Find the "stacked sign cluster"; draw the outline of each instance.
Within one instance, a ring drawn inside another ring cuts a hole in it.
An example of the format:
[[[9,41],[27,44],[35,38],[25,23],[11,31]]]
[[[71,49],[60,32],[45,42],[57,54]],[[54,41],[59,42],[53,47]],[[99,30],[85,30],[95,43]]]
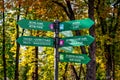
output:
[[[54,38],[49,38],[51,37],[47,38],[42,37],[26,36],[22,36],[17,39],[17,42],[22,45],[33,46],[41,46],[50,47],[54,47],[54,45],[59,45],[59,47],[65,47],[63,48],[67,47],[69,48],[71,46],[85,46],[89,45],[94,41],[94,37],[93,37],[90,35],[85,35],[81,36],[67,37],[59,39],[59,44],[54,44]],[[94,23],[91,19],[87,18],[86,19],[78,20],[67,21],[65,22],[61,22],[57,25],[59,25],[59,32],[73,30],[81,30],[86,28],[90,28]],[[53,22],[42,21],[38,20],[31,20],[23,19],[19,21],[18,24],[19,25],[23,28],[26,29],[28,29],[41,30],[46,31],[55,31],[54,29],[55,27],[53,23]],[[87,64],[90,60],[90,58],[85,54],[80,54],[66,53],[62,53],[60,52],[59,58],[61,62],[74,62],[78,63]]]

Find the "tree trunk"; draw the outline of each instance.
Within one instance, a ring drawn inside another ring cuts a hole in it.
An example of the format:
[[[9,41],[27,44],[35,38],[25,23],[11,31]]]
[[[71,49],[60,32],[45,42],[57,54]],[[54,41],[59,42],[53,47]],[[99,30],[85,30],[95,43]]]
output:
[[[15,79],[13,80],[19,80],[19,54],[20,46],[17,42],[16,44],[17,44],[16,52],[16,56],[15,69]],[[19,29],[18,25],[16,25],[17,35],[16,36],[16,40],[19,36]],[[18,14],[17,17],[17,21],[19,21],[20,15],[20,14]],[[20,13],[20,2],[19,4],[19,13]]]
[[[112,65],[111,52],[110,47],[111,49],[111,45],[109,45],[105,44],[104,47],[105,45],[105,49],[106,55],[105,56],[107,60],[106,63],[106,80],[111,80],[111,75]]]
[[[113,52],[112,57],[112,80],[115,80],[115,57],[114,59],[115,55],[115,46],[113,42],[112,49],[112,54]]]
[[[96,45],[95,40],[90,46],[89,51],[89,55],[91,59],[91,60],[87,65],[87,71],[86,80],[96,80],[96,58],[95,54],[96,50]],[[89,19],[90,17],[93,21],[94,19],[94,0],[88,0],[88,4],[89,10],[88,8],[88,13]],[[94,25],[89,29],[90,35],[92,35],[94,38],[95,36],[95,26]]]
[[[67,73],[68,62],[65,66],[65,70],[63,76],[63,80],[67,80],[66,71]]]
[[[3,45],[2,53],[4,53],[2,55],[3,59],[3,63],[4,75],[4,80],[6,80],[7,75],[6,74],[6,64],[5,51],[5,19],[4,8],[5,10],[4,5],[4,0],[3,1],[3,6],[2,4],[3,8],[3,43],[2,41]]]
[[[35,47],[35,80],[38,80],[38,47]]]

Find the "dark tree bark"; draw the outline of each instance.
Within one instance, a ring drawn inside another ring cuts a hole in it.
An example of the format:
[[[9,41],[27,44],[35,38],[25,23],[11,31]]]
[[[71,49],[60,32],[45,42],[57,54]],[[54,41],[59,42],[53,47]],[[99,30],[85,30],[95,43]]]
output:
[[[5,46],[6,48],[5,43],[5,19],[4,8],[5,10],[4,5],[4,0],[3,1],[3,6],[2,4],[3,14],[2,12],[3,16],[3,35],[2,33],[3,37],[3,43],[2,41],[3,45],[2,53],[4,53],[2,55],[3,59],[3,63],[4,75],[4,80],[6,80],[6,75],[7,77],[6,72],[6,64],[5,51]]]
[[[112,57],[111,61],[112,59],[112,73],[111,77],[112,75],[112,80],[115,80],[115,46],[113,42],[112,49],[112,54],[113,52],[111,59]]]
[[[35,47],[35,80],[38,80],[38,47]]]
[[[67,71],[68,63],[65,65],[65,70],[63,76],[63,80],[67,80],[66,75],[65,75]]]
[[[106,63],[106,80],[111,80],[111,73],[112,65],[112,61],[111,57],[112,59],[111,50],[110,52],[111,45],[109,45],[105,44],[104,47],[105,45],[105,49],[106,55],[105,56],[107,60]]]
[[[118,5],[117,7],[117,3],[114,7],[113,11],[113,15],[111,21],[111,25],[109,26],[112,26],[114,24],[113,28],[110,27],[109,29],[109,33],[111,33],[111,35],[108,35],[113,39],[115,39],[116,36],[115,35],[117,30],[118,30],[119,23],[120,17],[119,19],[120,13],[120,6]],[[110,45],[110,53],[108,53],[112,56],[110,56],[111,60],[111,65],[108,66],[109,68],[111,66],[111,72],[109,72],[110,76],[110,79],[115,80],[115,49],[116,43],[114,40],[112,45]],[[118,9],[117,14],[118,15],[115,15],[114,11],[115,13],[115,8]],[[118,0],[117,2],[119,3]],[[115,21],[116,21],[116,22],[115,23]],[[113,74],[110,74],[111,73]]]
[[[16,56],[15,69],[15,76],[14,80],[19,80],[19,56],[20,44],[16,43],[17,45],[16,52]],[[16,25],[16,29],[17,31],[16,40],[19,36],[19,28],[17,24]],[[17,16],[17,23],[19,21],[20,15],[19,13]],[[20,13],[20,6],[21,6],[19,2],[19,8],[18,12]]]
[[[96,58],[95,54],[96,50],[96,45],[95,41],[90,45],[89,50],[89,55],[91,59],[91,60],[87,65],[87,73],[86,80],[96,80]],[[93,21],[94,19],[94,0],[88,0],[88,6],[89,10],[88,8],[88,13],[89,19],[90,17]],[[94,38],[95,36],[95,26],[93,25],[89,30],[90,36],[91,34]]]

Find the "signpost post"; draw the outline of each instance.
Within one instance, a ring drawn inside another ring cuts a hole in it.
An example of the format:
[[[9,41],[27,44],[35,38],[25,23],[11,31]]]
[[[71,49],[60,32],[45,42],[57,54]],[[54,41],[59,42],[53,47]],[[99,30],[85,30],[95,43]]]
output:
[[[57,19],[54,23],[56,24],[54,24],[55,32],[55,46],[54,59],[54,80],[58,80],[58,69],[59,55],[59,51],[58,53],[59,45],[59,21]]]

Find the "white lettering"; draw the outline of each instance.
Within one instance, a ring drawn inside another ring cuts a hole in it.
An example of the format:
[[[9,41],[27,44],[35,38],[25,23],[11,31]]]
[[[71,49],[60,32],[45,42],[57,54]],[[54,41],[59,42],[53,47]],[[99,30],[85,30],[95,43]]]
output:
[[[72,27],[73,25],[73,29],[75,29],[79,28],[80,24],[80,22],[73,22]]]
[[[70,58],[77,59],[84,59],[84,57],[79,55],[66,55],[66,58]]]
[[[29,21],[29,24],[28,24],[30,28],[36,28],[43,29],[44,24],[41,22]]]
[[[52,42],[48,39],[34,39],[33,44],[44,45],[50,45],[51,43]]]
[[[32,40],[32,38],[23,38],[23,44],[31,44]]]

